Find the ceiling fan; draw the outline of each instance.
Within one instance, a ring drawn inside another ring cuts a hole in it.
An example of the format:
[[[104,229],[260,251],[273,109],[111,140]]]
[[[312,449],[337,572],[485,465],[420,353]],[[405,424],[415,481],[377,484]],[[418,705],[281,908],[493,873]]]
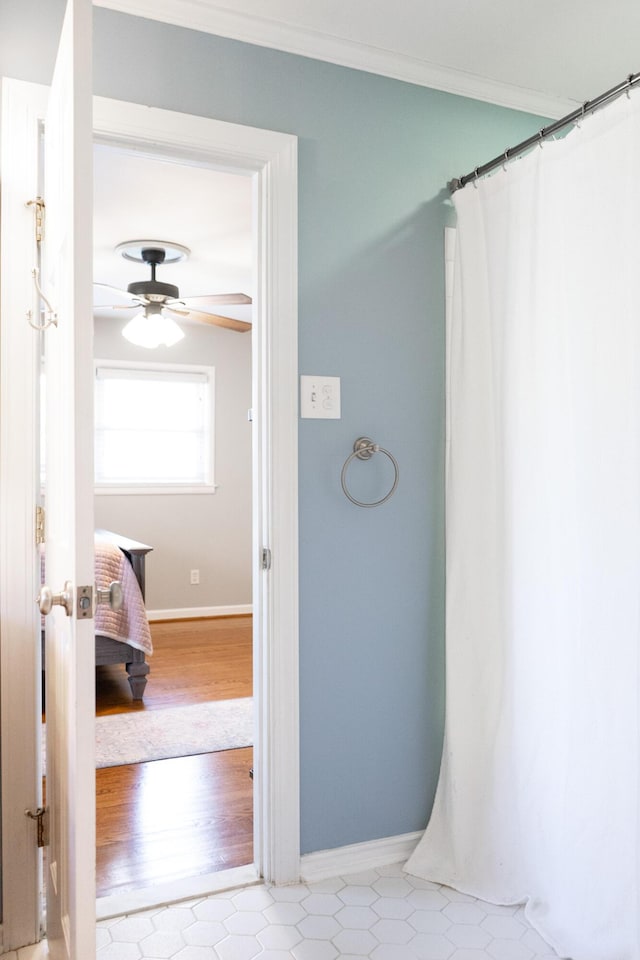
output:
[[[108,284],[95,283],[94,287],[110,292],[121,301],[117,303],[102,303],[95,305],[101,309],[128,310],[138,311],[122,331],[123,335],[132,342],[147,347],[174,344],[185,335],[175,321],[181,318],[242,332],[251,330],[252,324],[241,320],[211,312],[206,308],[225,305],[251,304],[251,298],[244,293],[220,294],[191,297],[181,297],[177,286],[156,280],[156,270],[159,265],[174,263],[187,257],[191,251],[180,244],[146,240],[142,241],[128,241],[117,246],[116,250],[126,259],[146,264],[150,267],[151,273],[150,279],[130,283],[125,291]]]

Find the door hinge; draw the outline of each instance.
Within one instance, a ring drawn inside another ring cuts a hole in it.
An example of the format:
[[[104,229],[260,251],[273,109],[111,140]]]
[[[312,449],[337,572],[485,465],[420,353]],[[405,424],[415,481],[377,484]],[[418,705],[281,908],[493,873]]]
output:
[[[49,845],[49,809],[45,807],[38,807],[35,811],[29,810],[25,810],[25,816],[32,820],[36,821],[37,827],[37,846],[41,848]]]
[[[26,205],[34,207],[35,221],[35,236],[36,242],[39,246],[44,238],[45,203],[41,197],[36,197],[35,199],[28,201]]]
[[[261,559],[261,570],[270,570],[272,563],[272,554],[270,548],[262,548]]]
[[[35,521],[35,541],[37,546],[45,542],[45,508],[37,504],[36,508]]]

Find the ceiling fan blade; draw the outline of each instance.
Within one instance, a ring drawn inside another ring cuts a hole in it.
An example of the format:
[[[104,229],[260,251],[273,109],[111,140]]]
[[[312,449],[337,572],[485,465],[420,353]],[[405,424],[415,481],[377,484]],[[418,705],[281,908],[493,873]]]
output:
[[[233,293],[229,294],[225,294],[209,295],[181,298],[181,302],[185,303],[188,306],[192,306],[196,308],[206,308],[206,306],[241,304],[252,304],[252,299],[248,295],[241,293]]]
[[[183,317],[203,323],[222,327],[240,332],[249,332],[252,328],[252,324],[232,318],[206,312],[190,310],[184,310],[166,306],[165,309],[167,313]]]
[[[134,296],[127,291],[109,284],[95,282],[93,285],[98,295],[97,300],[103,292],[106,297],[107,293],[110,298],[119,300],[122,303],[128,300],[130,305],[132,301],[139,302],[138,298]],[[104,306],[110,306],[110,304],[104,304]],[[102,306],[102,304],[98,304],[98,306]]]
[[[143,306],[143,301],[137,300],[130,303],[124,304],[93,304],[94,310],[133,310],[142,306]]]
[[[124,296],[130,296],[127,291],[114,285],[96,281],[94,281],[93,286],[107,289],[116,291]]]

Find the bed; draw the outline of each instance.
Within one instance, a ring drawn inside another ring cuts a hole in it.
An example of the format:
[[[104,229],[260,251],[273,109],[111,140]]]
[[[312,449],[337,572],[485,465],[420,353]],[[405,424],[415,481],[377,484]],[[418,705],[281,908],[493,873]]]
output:
[[[145,659],[153,653],[151,636],[144,603],[145,595],[145,559],[152,547],[110,531],[98,529],[95,535],[96,586],[100,589],[107,589],[113,580],[122,582],[124,602],[120,611],[112,611],[106,603],[96,606],[95,621],[95,666],[123,663],[125,667],[133,699],[142,701],[150,667]]]
[[[153,652],[150,630],[145,607],[145,558],[153,547],[109,531],[100,529],[95,532],[95,582],[98,589],[107,590],[114,580],[122,583],[123,603],[119,610],[114,611],[105,603],[97,604],[95,611],[95,665],[100,666],[122,663],[125,667],[133,699],[142,701],[150,668],[146,660]],[[42,578],[44,583],[44,554],[42,560]],[[44,631],[43,627],[43,670],[44,666]]]

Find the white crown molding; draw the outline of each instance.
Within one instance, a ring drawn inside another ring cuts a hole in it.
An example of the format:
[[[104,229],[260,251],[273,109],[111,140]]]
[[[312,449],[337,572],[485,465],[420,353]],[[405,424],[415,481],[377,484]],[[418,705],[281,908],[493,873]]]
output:
[[[294,26],[283,22],[232,11],[204,0],[93,0],[96,6],[192,29],[364,71],[525,112],[548,118],[558,119],[576,108],[578,102],[504,83],[369,45]]]

